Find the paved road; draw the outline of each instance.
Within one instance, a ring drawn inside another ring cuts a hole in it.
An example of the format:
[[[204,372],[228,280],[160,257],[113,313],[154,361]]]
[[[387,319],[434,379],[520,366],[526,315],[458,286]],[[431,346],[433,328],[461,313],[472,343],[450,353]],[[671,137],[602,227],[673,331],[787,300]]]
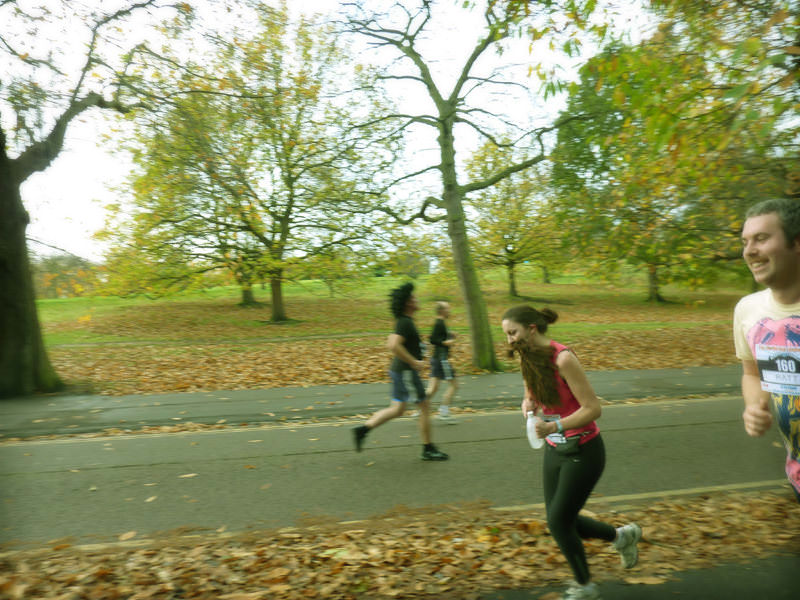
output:
[[[183,422],[213,424],[224,418],[228,424],[245,423],[256,424],[296,419],[301,420],[369,413],[388,404],[389,384],[335,385],[219,392],[120,396],[51,396],[0,401],[0,440],[10,437],[94,432],[109,428],[128,428],[136,430],[146,426],[173,425]],[[682,369],[607,371],[589,372],[588,376],[599,396],[613,402],[631,398],[658,397],[681,397],[698,394],[738,394],[742,370],[738,364],[726,367],[701,367]],[[463,377],[456,402],[459,406],[486,409],[508,406],[518,407],[521,396],[521,378],[517,372]]]
[[[453,458],[445,463],[422,463],[415,418],[405,417],[373,431],[363,453],[353,451],[350,426],[339,421],[295,426],[278,425],[197,433],[23,441],[0,444],[0,541],[40,542],[69,535],[78,539],[113,538],[131,529],[146,534],[185,526],[212,531],[224,526],[230,531],[297,524],[305,516],[340,520],[359,519],[379,514],[398,505],[420,507],[486,499],[495,507],[543,502],[539,484],[542,453],[528,448],[521,417],[512,411],[473,414],[454,426],[436,426],[435,439]],[[598,496],[659,497],[671,491],[732,485],[771,485],[782,480],[783,450],[775,444],[776,436],[749,439],[742,430],[738,398],[719,398],[608,406],[601,421],[610,464],[597,490]]]

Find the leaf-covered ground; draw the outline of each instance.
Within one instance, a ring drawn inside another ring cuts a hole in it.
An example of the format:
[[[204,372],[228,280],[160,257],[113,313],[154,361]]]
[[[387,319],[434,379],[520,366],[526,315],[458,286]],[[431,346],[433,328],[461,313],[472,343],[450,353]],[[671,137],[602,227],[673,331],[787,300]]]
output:
[[[68,382],[88,387],[94,392],[111,395],[223,390],[385,381],[389,358],[384,344],[393,324],[382,301],[297,298],[288,303],[288,312],[299,320],[280,325],[269,323],[269,308],[242,309],[230,299],[202,302],[166,302],[133,306],[89,318],[52,319],[45,323],[47,333],[73,333],[80,331],[120,342],[52,346],[48,351],[55,368]],[[587,370],[639,369],[729,365],[736,362],[730,331],[731,308],[736,296],[715,296],[713,301],[656,305],[621,300],[609,294],[594,297],[581,288],[558,290],[572,299],[556,300],[551,304],[561,315],[551,335],[575,348]],[[451,327],[459,333],[462,343],[455,346],[452,359],[459,373],[477,373],[470,363],[466,316],[455,302]],[[501,315],[510,303],[503,298],[490,301],[497,357],[505,361],[506,348],[499,326]],[[434,317],[419,312],[416,320],[423,335],[428,333]],[[549,302],[533,302],[537,307]]]
[[[358,522],[307,526],[281,530],[189,536],[180,533],[146,540],[133,530],[112,546],[80,547],[60,539],[38,549],[0,548],[0,600],[42,599],[75,600],[151,599],[260,600],[426,598],[440,600],[477,598],[483,590],[551,585],[560,590],[571,575],[540,514],[501,512],[482,505],[409,510],[399,506],[389,514]],[[290,298],[287,308],[294,321],[281,325],[269,324],[269,308],[242,309],[229,299],[200,302],[162,302],[61,318],[52,315],[43,323],[47,334],[85,336],[93,343],[53,346],[48,351],[57,370],[69,383],[87,386],[94,392],[112,395],[221,390],[385,381],[389,359],[384,343],[392,325],[383,300]],[[788,491],[772,493],[721,493],[620,509],[600,503],[592,505],[600,517],[616,524],[636,519],[646,531],[638,568],[625,572],[606,543],[588,542],[587,548],[595,578],[623,580],[638,585],[659,585],[676,571],[706,567],[758,553],[800,552],[800,510]],[[587,370],[664,368],[736,363],[729,330],[735,294],[666,305],[651,305],[619,295],[553,285],[549,301],[533,301],[535,306],[551,305],[562,315],[551,334],[575,349]],[[506,360],[498,319],[510,303],[503,295],[487,296],[491,318],[498,324],[495,334],[497,356]],[[454,349],[454,364],[461,373],[474,373],[465,341]],[[464,341],[469,335],[464,312],[455,301],[451,325]],[[425,334],[434,319],[422,311],[416,316],[420,330]]]
[[[116,545],[73,547],[68,540],[55,540],[46,548],[0,554],[0,600],[46,599],[55,600],[146,600],[153,599],[244,600],[369,599],[411,598],[469,600],[488,590],[548,586],[561,589],[571,574],[539,513],[500,512],[478,505],[438,507],[427,511],[398,508],[391,513],[371,520],[340,524],[318,525],[232,535],[222,531],[212,536],[170,536],[155,540],[137,540],[137,532],[127,532]],[[597,580],[618,579],[634,585],[660,585],[677,571],[742,560],[756,552],[761,556],[784,552],[800,553],[800,509],[788,492],[725,493],[657,502],[618,511],[594,504],[595,515],[616,525],[633,520],[643,525],[639,566],[626,572],[606,542],[587,542],[590,565]]]
[[[0,548],[0,599],[97,600],[199,599],[206,600],[298,600],[310,598],[366,600],[413,598],[468,600],[489,589],[526,588],[551,585],[560,590],[570,574],[546,527],[541,510],[525,513],[500,512],[482,505],[409,510],[399,506],[389,514],[349,524],[316,524],[284,530],[188,536],[179,532],[156,539],[143,539],[135,530],[122,535],[118,544],[94,547],[74,546],[70,540],[56,540],[40,549]],[[52,346],[48,352],[59,373],[69,382],[105,394],[135,394],[385,381],[388,358],[384,343],[391,326],[383,300],[297,299],[288,301],[289,315],[298,320],[282,325],[269,324],[269,309],[241,309],[229,300],[157,303],[62,318],[52,316],[43,323],[47,333],[118,341],[114,342]],[[676,571],[706,567],[747,556],[800,551],[800,510],[788,491],[772,493],[722,493],[624,508],[592,504],[600,517],[617,524],[636,519],[645,528],[639,567],[623,571],[616,555],[605,543],[589,542],[587,548],[595,578],[623,580],[636,585],[660,585]],[[651,305],[606,293],[594,296],[582,288],[558,289],[549,289],[552,301],[533,301],[536,306],[551,304],[562,315],[552,336],[573,346],[588,370],[683,367],[736,363],[729,333],[734,294],[667,305]],[[499,295],[487,297],[491,317],[497,324],[509,300]],[[453,360],[461,373],[474,373],[464,344],[455,350]],[[463,312],[455,301],[451,326],[465,339],[469,336]],[[416,320],[425,334],[433,319],[420,312]],[[497,355],[503,358],[506,351],[498,328],[495,334]]]

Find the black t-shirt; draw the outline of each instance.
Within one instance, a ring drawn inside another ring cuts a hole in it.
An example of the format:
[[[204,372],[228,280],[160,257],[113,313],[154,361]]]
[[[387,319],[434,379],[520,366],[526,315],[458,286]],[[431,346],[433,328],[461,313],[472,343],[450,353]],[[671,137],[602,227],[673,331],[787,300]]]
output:
[[[422,350],[421,339],[413,321],[409,316],[403,315],[397,318],[394,333],[400,336],[404,339],[403,345],[416,360],[422,360]],[[410,365],[396,356],[394,356],[390,368],[394,371],[399,371],[413,369]]]
[[[451,337],[447,329],[445,321],[441,318],[437,318],[434,324],[430,338],[430,342],[434,347],[434,358],[441,360],[443,359],[447,359],[449,354],[449,348],[442,343],[446,341]]]

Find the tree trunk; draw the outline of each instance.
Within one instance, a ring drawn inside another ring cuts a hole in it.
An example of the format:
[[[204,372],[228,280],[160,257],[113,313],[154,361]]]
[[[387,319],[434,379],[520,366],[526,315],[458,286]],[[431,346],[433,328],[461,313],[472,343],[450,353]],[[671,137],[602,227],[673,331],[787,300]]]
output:
[[[469,319],[472,345],[472,364],[479,368],[494,371],[501,370],[494,348],[488,313],[470,251],[466,227],[466,220],[463,208],[463,193],[457,184],[455,161],[455,152],[452,131],[452,121],[443,119],[440,122],[440,134],[439,141],[442,159],[441,170],[444,187],[443,199],[447,213],[448,232],[453,250],[453,256]]]
[[[664,302],[664,298],[660,295],[658,274],[656,265],[649,264],[648,267],[648,302]]]
[[[519,296],[516,284],[515,264],[510,262],[507,266],[508,275],[509,279],[509,294],[513,299]]]
[[[241,292],[242,296],[241,303],[242,306],[253,306],[257,304],[252,287],[249,283],[241,286]]]
[[[272,305],[272,313],[271,320],[274,322],[279,322],[288,320],[286,313],[285,308],[282,290],[282,271],[270,276],[270,281]]]
[[[39,323],[26,241],[26,231],[29,219],[21,200],[20,183],[14,175],[11,162],[6,154],[5,137],[0,130],[0,398],[28,395],[39,392],[52,392],[63,388],[63,384],[56,374],[46,353]]]
[[[546,266],[542,266],[543,278],[543,283],[545,284],[549,284],[551,283],[551,279],[549,273],[549,271]]]
[[[241,265],[235,270],[234,274],[240,287],[241,295],[241,300],[238,306],[247,307],[252,307],[260,305],[256,300],[253,290],[253,281],[254,279],[252,269],[245,265]]]

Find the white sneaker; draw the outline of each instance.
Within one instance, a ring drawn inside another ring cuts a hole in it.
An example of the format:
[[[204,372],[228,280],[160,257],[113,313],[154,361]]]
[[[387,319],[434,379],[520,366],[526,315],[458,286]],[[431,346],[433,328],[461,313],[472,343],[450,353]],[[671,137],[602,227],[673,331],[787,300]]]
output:
[[[627,569],[634,567],[638,560],[638,550],[637,545],[642,536],[642,532],[641,527],[637,524],[631,523],[617,529],[617,539],[613,542],[613,546],[620,555],[623,567]]]
[[[585,585],[581,585],[575,582],[573,582],[568,588],[566,592],[562,597],[562,600],[602,600],[597,586],[595,583],[591,582]]]
[[[437,422],[438,421],[449,424],[456,424],[458,420],[449,413],[441,413],[441,412],[436,415]]]

